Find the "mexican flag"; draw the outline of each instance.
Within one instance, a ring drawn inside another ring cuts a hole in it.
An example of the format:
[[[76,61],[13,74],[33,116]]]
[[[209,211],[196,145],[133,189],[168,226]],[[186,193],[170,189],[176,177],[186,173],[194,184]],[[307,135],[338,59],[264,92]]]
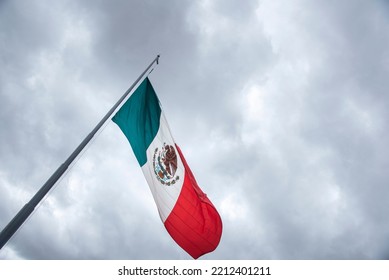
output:
[[[146,78],[116,114],[112,119],[120,128],[127,138],[137,159],[147,181],[158,209],[160,217],[168,232],[178,245],[195,259],[216,249],[219,243],[222,232],[222,221],[215,207],[198,185],[180,149],[174,140],[157,96],[148,78]]]

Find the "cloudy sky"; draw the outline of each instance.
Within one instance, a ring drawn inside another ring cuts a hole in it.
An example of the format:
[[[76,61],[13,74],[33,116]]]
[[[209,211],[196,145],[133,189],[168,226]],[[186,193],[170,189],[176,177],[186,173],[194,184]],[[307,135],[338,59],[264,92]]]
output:
[[[218,209],[225,225],[219,248],[201,259],[389,259],[389,94],[389,4],[386,0],[295,1],[247,0],[154,1],[150,0],[80,1],[16,1],[0,0],[0,229],[5,226],[79,144],[157,54],[161,54],[160,63],[149,76],[161,101],[174,136],[202,188]],[[117,126],[110,121],[17,233],[0,252],[0,259],[191,259],[174,242],[163,227],[149,189],[128,142]]]

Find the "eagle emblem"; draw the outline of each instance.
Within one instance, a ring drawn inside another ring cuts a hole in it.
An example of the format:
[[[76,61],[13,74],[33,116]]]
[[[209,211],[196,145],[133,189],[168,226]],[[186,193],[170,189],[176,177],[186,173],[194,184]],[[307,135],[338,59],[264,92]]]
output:
[[[175,184],[179,179],[179,175],[176,176],[177,164],[177,154],[174,146],[164,143],[161,149],[155,148],[153,159],[153,168],[157,179],[164,185],[170,186]]]

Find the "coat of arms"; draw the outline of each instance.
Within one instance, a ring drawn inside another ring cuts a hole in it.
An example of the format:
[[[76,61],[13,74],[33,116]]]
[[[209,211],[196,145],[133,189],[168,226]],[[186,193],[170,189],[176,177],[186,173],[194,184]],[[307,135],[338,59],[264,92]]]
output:
[[[164,143],[161,149],[157,148],[155,149],[153,159],[153,164],[154,172],[157,178],[161,183],[161,184],[169,186],[175,184],[179,179],[179,175],[175,176],[177,168],[177,154],[175,149],[173,145],[169,145]]]

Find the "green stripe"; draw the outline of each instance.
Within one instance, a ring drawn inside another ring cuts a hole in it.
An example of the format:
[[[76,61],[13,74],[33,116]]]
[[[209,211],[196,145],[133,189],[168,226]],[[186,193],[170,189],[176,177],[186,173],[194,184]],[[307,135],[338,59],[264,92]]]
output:
[[[148,78],[146,78],[139,86],[136,90],[115,115],[112,119],[120,128],[127,138],[140,165],[143,166],[147,161],[146,151],[149,146],[155,137],[159,129],[160,123],[161,108],[160,107],[158,98]]]

